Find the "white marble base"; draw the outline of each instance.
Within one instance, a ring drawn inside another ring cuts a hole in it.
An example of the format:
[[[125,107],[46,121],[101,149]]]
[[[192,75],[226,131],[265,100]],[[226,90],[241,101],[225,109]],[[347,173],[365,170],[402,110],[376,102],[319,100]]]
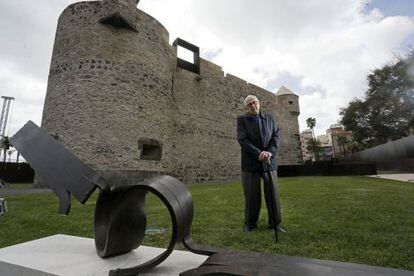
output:
[[[130,253],[115,257],[106,259],[102,259],[97,255],[93,239],[64,235],[56,235],[0,249],[0,275],[39,276],[61,275],[70,276],[106,276],[111,269],[131,267],[142,263],[162,253],[166,249],[142,246]],[[199,255],[184,251],[175,250],[166,260],[151,271],[139,275],[179,275],[179,273],[200,266],[207,258],[207,256]]]

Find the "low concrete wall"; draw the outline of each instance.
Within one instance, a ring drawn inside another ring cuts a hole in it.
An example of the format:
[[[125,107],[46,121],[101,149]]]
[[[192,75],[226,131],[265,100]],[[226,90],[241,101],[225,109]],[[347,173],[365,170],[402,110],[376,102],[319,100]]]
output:
[[[322,163],[317,163],[302,165],[286,165],[278,166],[278,176],[281,177],[308,176],[335,176],[358,175],[373,175],[377,174],[377,170],[375,164],[363,163],[331,163],[326,162]]]
[[[383,172],[406,173],[410,173],[414,172],[414,136],[410,136],[408,137],[404,137],[400,139],[362,151],[354,153],[346,159],[347,161],[354,162],[372,162],[376,164],[378,170]]]

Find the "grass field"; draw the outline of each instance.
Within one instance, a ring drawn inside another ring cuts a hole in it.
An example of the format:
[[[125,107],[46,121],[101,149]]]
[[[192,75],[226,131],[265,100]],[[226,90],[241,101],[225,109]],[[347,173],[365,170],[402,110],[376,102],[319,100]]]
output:
[[[274,243],[274,234],[266,231],[266,208],[262,209],[258,230],[247,234],[242,231],[243,211],[243,196],[240,183],[224,184],[193,185],[189,187],[193,197],[195,212],[192,233],[193,239],[199,243],[224,248],[290,255],[414,270],[414,185],[410,183],[363,177],[298,177],[279,179],[283,222],[284,228],[289,232],[280,235],[280,242]],[[93,237],[93,214],[96,198],[96,194],[83,206],[73,199],[71,215],[67,216],[57,215],[57,198],[52,194],[35,194],[31,195],[6,196],[10,212],[0,218],[0,248],[58,233],[88,237]],[[159,200],[149,194],[147,202],[147,227],[164,227],[170,230],[171,224],[167,210]],[[161,235],[147,235],[143,244],[160,247],[167,247],[171,230]]]

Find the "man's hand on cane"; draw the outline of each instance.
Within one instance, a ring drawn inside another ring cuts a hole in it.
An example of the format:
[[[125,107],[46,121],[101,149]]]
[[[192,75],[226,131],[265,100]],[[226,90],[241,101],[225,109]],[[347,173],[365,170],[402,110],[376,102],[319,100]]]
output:
[[[259,161],[266,162],[268,164],[270,164],[270,162],[272,155],[270,152],[266,151],[262,151],[259,156]]]

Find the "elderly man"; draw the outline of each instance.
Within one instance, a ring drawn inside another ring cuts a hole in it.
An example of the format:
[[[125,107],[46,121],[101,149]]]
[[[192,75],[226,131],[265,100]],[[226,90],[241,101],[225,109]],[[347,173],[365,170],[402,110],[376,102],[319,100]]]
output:
[[[260,103],[257,97],[253,95],[250,95],[245,98],[244,103],[248,113],[237,117],[237,138],[241,148],[241,166],[242,182],[245,200],[244,232],[250,232],[256,228],[261,206],[261,178],[264,182],[264,191],[266,204],[268,211],[268,229],[271,230],[275,228],[275,222],[277,231],[286,232],[280,225],[281,219],[280,205],[277,186],[276,182],[277,178],[277,171],[276,154],[279,143],[279,130],[270,114],[260,112]],[[270,185],[274,185],[276,208],[275,212],[276,222],[272,215],[272,194]],[[273,183],[269,177],[269,171],[272,175]]]

